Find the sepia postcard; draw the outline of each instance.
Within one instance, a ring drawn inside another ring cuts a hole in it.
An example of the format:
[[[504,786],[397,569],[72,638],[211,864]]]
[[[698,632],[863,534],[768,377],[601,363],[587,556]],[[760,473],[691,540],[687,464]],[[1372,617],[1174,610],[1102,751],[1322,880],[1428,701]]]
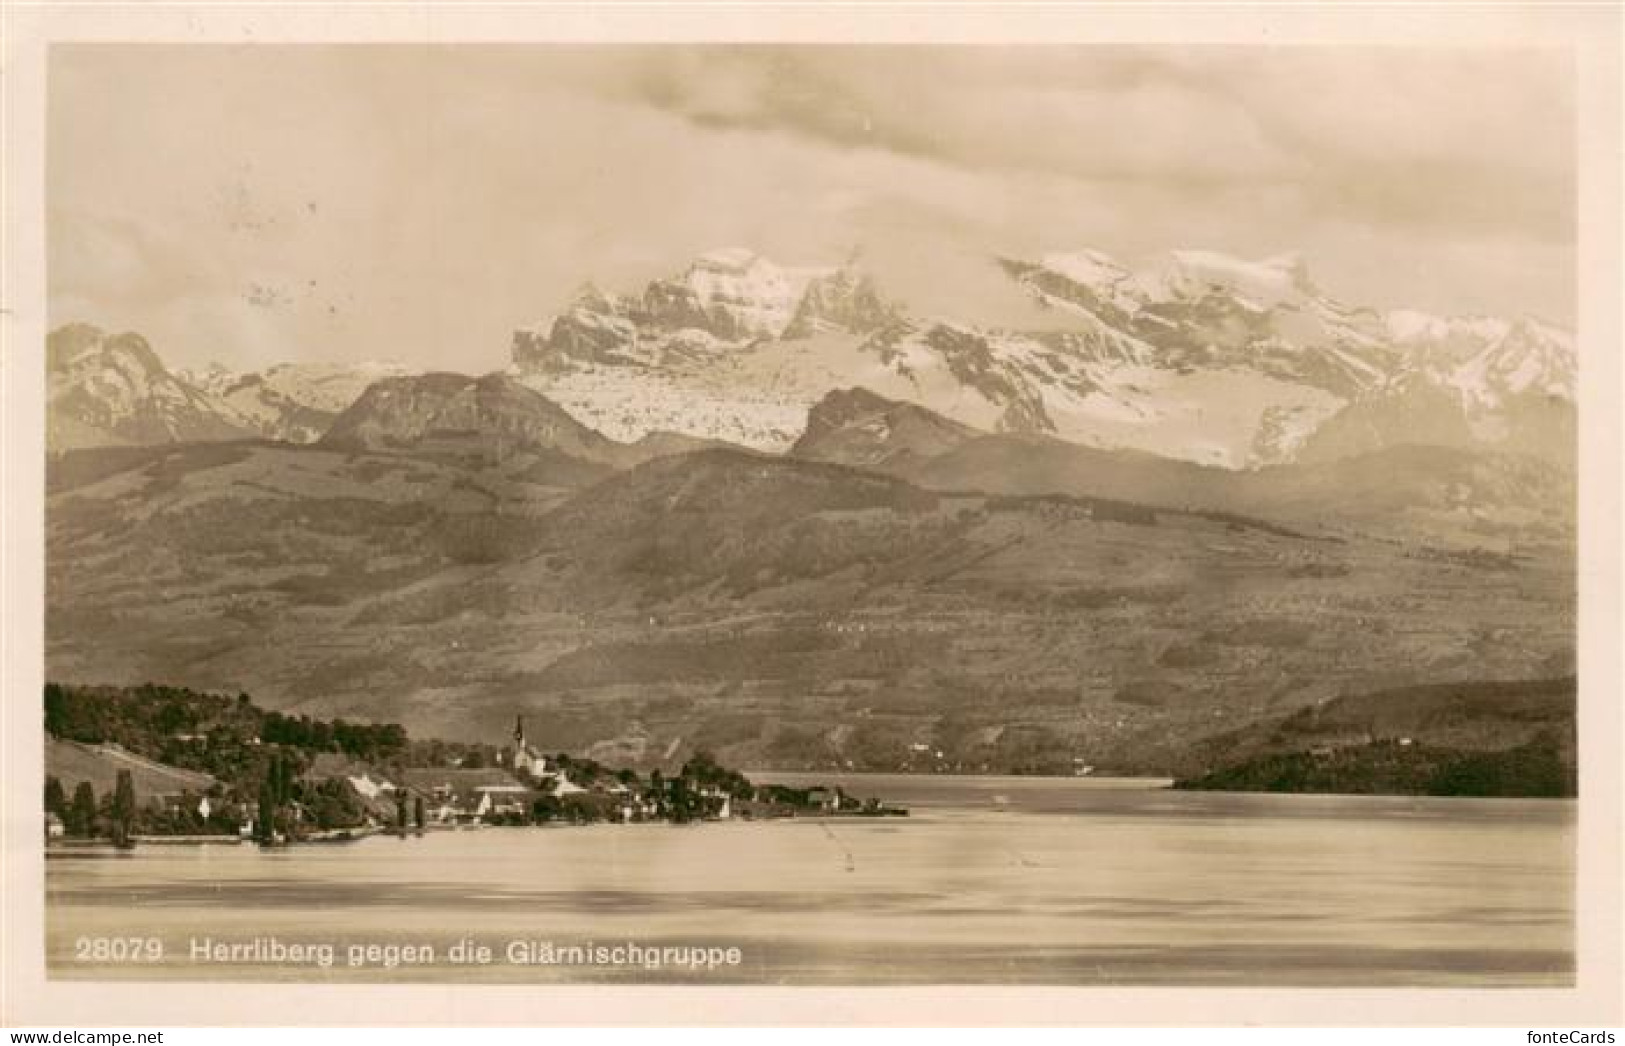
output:
[[[1617,7],[521,6],[9,6],[6,51],[4,996],[6,1024],[1617,1024],[1621,1020],[1619,11]]]

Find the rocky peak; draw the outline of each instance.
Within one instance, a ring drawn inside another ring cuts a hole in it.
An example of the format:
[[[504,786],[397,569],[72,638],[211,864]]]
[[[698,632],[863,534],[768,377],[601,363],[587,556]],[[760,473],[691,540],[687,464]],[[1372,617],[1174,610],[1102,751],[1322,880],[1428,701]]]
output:
[[[804,288],[815,273],[808,270],[786,270],[752,250],[734,247],[711,251],[696,259],[681,276],[653,283],[645,293],[644,305],[656,323],[669,329],[698,328],[724,340],[780,337],[790,324]]]
[[[47,361],[49,373],[48,441],[52,449],[113,444],[148,444],[241,438],[249,434],[230,409],[214,397],[169,372],[145,338],[131,331],[112,336],[89,324],[69,324],[47,335]]]
[[[1479,353],[1462,364],[1452,375],[1452,381],[1472,404],[1495,403],[1526,394],[1552,397],[1573,402],[1577,395],[1575,345],[1568,334],[1531,318],[1520,318],[1512,323],[1501,337],[1491,342]]]
[[[48,335],[47,358],[49,370],[58,375],[113,367],[129,376],[139,375],[146,378],[178,380],[168,372],[161,360],[142,336],[134,332],[124,332],[113,336],[90,324],[71,324]]]
[[[325,445],[350,449],[388,450],[414,447],[501,456],[520,450],[553,450],[588,461],[605,462],[617,459],[619,446],[586,426],[545,396],[501,372],[475,377],[452,373],[437,373],[385,379],[370,385],[360,398],[337,418],[321,441]]]
[[[177,372],[177,376],[203,391],[219,395],[241,380],[241,376],[218,361],[212,361],[201,368],[186,368]]]
[[[1140,276],[1138,281],[1151,299],[1165,301],[1191,301],[1219,295],[1235,298],[1260,311],[1301,304],[1304,299],[1318,296],[1318,291],[1311,280],[1303,257],[1297,253],[1288,253],[1257,261],[1251,261],[1214,251],[1200,250],[1182,250],[1169,253],[1159,266]]]
[[[580,364],[643,365],[657,363],[663,344],[675,338],[679,352],[692,352],[697,341],[711,348],[780,338],[791,324],[806,287],[823,270],[785,269],[756,253],[742,248],[723,248],[699,256],[679,275],[653,280],[636,299],[604,292],[590,283],[581,289],[564,312],[548,323],[514,333],[512,360],[524,370],[556,373]]]
[[[914,404],[889,399],[860,387],[832,390],[810,409],[805,431],[790,452],[793,457],[867,467],[892,465],[902,460],[921,460],[939,455],[980,434],[977,430]]]
[[[782,334],[785,339],[805,338],[832,331],[866,335],[904,322],[904,312],[901,306],[884,298],[870,275],[847,265],[833,271],[813,278],[808,283],[793,318]]]

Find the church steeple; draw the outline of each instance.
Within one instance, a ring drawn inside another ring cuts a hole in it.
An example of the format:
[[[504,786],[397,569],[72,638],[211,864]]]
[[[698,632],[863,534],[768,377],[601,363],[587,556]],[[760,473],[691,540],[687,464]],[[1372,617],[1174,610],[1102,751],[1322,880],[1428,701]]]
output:
[[[514,747],[513,769],[535,776],[541,772],[545,764],[542,758],[532,752],[525,739],[523,716],[519,715],[516,719],[513,737]]]

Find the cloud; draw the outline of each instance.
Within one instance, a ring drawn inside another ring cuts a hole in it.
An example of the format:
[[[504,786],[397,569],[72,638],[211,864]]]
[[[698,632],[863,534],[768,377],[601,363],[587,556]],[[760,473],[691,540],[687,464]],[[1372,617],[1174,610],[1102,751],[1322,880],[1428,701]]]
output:
[[[859,247],[889,285],[924,311],[974,310],[998,322],[1024,323],[1026,305],[995,275],[990,257],[1096,245],[1132,260],[1190,245],[1261,256],[1300,247],[1328,288],[1356,300],[1457,311],[1528,310],[1568,319],[1573,291],[1573,104],[1563,61],[1541,52],[1099,47],[91,47],[54,48],[49,124],[50,284],[56,320],[92,307],[108,323],[143,330],[168,357],[402,358],[425,365],[502,366],[513,327],[544,319],[585,279],[632,289],[716,245],[743,243],[788,263],[837,261]]]
[[[706,126],[786,131],[840,146],[882,149],[959,166],[1094,178],[1118,178],[1177,171],[1185,178],[1254,176],[1283,162],[1261,138],[1250,114],[1225,99],[1190,90],[1177,81],[1127,73],[1125,60],[1093,50],[884,47],[684,51],[653,54],[631,81],[640,100]]]
[[[1517,224],[1545,237],[1566,236],[1572,215],[1573,100],[1564,58],[1553,52],[1295,48],[882,48],[662,50],[626,78],[643,100],[706,126],[786,131],[840,146],[883,149],[963,167],[1014,170],[1094,181],[1154,180],[1176,190],[1237,183],[1294,185],[1324,205],[1372,222],[1419,223],[1467,228]]]

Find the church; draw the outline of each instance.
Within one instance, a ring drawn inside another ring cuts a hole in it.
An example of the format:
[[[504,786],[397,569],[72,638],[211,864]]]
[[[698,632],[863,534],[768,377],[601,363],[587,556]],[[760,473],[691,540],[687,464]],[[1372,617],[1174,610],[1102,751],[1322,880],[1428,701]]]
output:
[[[527,743],[524,731],[523,715],[517,717],[513,739],[514,747],[511,766],[514,772],[534,779],[538,779],[550,776],[545,757]]]

